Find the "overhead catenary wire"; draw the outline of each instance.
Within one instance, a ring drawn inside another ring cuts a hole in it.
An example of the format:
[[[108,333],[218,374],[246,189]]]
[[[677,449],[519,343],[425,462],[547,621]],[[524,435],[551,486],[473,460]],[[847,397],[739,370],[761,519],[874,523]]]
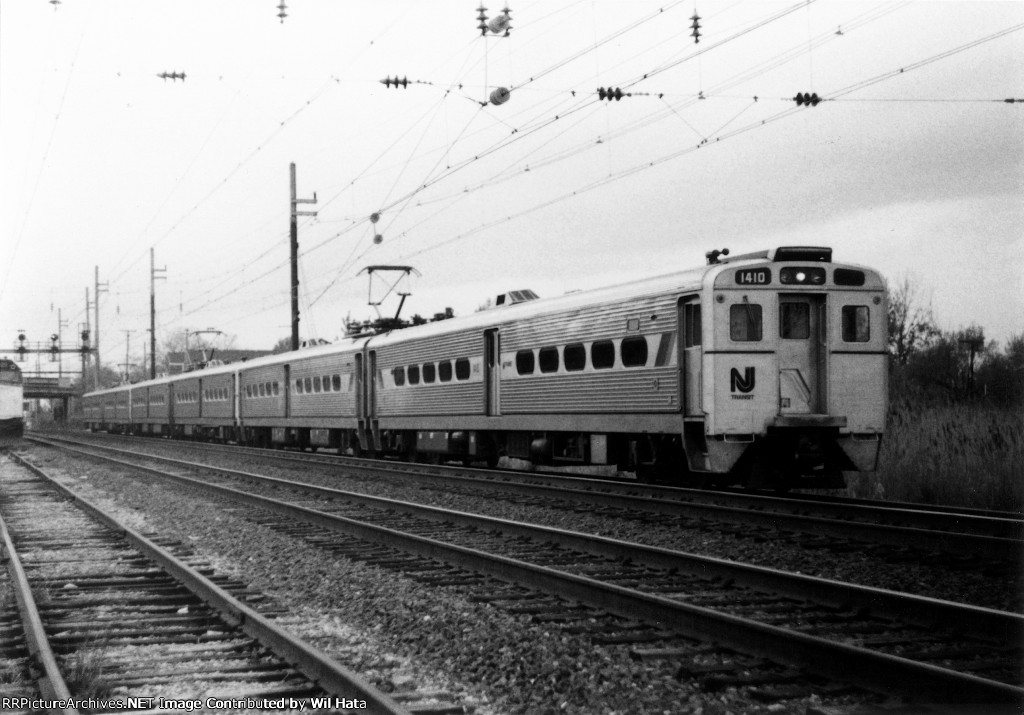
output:
[[[700,150],[707,142],[703,141],[697,145],[692,145],[651,160],[645,161],[614,173],[578,188],[529,207],[518,212],[495,219],[433,245],[406,255],[408,259],[464,239],[496,226],[584,194],[606,185]],[[920,68],[1020,30],[1024,28],[1022,23],[964,44],[895,70],[878,75],[837,90],[829,95],[842,96]],[[766,118],[713,138],[716,144],[766,126],[801,111],[798,107],[791,107]]]
[[[330,285],[327,287],[329,288],[337,282],[338,278],[342,275],[342,271],[339,270],[337,276],[334,281],[332,281]],[[346,229],[341,232],[330,239],[327,240],[331,240],[341,234],[346,233],[354,227],[349,227],[349,229]],[[314,302],[319,301],[322,296],[326,293],[326,289],[319,295],[318,295]],[[314,246],[314,248],[318,247],[320,245],[322,245],[328,241],[325,241],[318,244],[318,246]],[[351,259],[351,255],[354,255],[355,249],[356,248],[353,248],[353,253],[349,255]],[[408,197],[408,199],[411,199],[413,194]],[[344,263],[349,264],[349,260]],[[394,202],[391,206],[395,206]],[[748,28],[745,32],[750,30]],[[474,157],[474,161],[476,158],[478,157]],[[426,183],[424,184],[429,183],[431,182],[425,182]],[[389,207],[386,208],[390,208],[390,206]],[[414,192],[417,193],[419,192]]]
[[[734,117],[716,131],[720,132],[735,122],[738,116],[742,115],[742,112],[749,110],[749,106],[745,105],[747,109],[741,110],[740,114]],[[843,101],[887,101],[885,100],[871,100],[867,99],[863,100],[858,100],[855,98],[850,98]],[[833,93],[828,96],[829,99],[833,101],[837,101],[841,98]],[[446,151],[450,154],[455,143],[449,145]],[[716,132],[712,132],[708,135],[713,136]],[[923,100],[908,100],[907,101],[925,101]],[[848,29],[844,23],[844,30]],[[780,101],[781,100],[786,98],[779,97]],[[965,101],[967,100],[954,100],[956,101]],[[897,100],[888,100],[891,101],[899,101]],[[585,191],[587,187],[583,187]],[[994,99],[989,101],[995,101]],[[955,101],[953,100],[947,100],[950,101]],[[536,169],[536,164],[534,168]]]

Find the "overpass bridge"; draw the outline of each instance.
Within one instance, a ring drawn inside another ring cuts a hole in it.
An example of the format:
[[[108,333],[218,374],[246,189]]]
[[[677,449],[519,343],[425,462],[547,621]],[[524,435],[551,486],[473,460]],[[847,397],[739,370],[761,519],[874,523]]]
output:
[[[24,399],[66,399],[80,395],[78,389],[72,386],[71,378],[45,377],[37,377],[25,376],[23,380]]]
[[[61,425],[66,422],[69,412],[71,398],[76,398],[81,396],[80,388],[72,386],[72,377],[57,377],[23,376],[23,399],[46,399],[51,401],[54,421]]]

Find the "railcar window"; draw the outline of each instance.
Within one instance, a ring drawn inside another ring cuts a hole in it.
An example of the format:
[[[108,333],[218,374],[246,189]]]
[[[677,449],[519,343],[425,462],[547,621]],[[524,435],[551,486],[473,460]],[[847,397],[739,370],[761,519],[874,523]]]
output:
[[[278,397],[280,391],[279,382],[275,380],[272,384],[273,395]]]
[[[441,382],[451,382],[453,375],[452,362],[447,360],[442,362],[438,363],[438,377]]]
[[[415,385],[420,383],[420,369],[418,365],[412,365],[414,366],[409,366],[407,375],[408,377],[408,381],[410,385]]]
[[[405,367],[395,367],[392,371],[394,382],[396,386],[403,386],[405,383]]]
[[[545,373],[550,373],[557,372],[559,365],[559,355],[557,347],[546,347],[540,349],[538,359],[540,372]]]
[[[863,271],[841,268],[836,268],[833,276],[835,284],[845,286],[861,286],[865,284],[866,277]]]
[[[646,338],[643,336],[626,337],[622,340],[621,349],[621,353],[622,363],[624,367],[636,367],[646,365],[648,351]]]
[[[730,306],[730,336],[732,340],[741,342],[758,341],[762,340],[762,306],[745,302]]]
[[[332,377],[332,389],[337,392],[341,392],[341,378],[340,374],[333,374]]]
[[[436,366],[432,363],[424,363],[422,370],[423,383],[434,383],[436,379]]]
[[[312,380],[309,376],[304,379],[304,389],[306,394],[312,393]]]
[[[780,336],[784,339],[807,339],[810,334],[810,303],[781,302],[780,307]]]
[[[265,383],[259,383],[258,390],[258,396],[261,397],[265,397],[266,395],[266,387]]]
[[[564,364],[567,371],[582,371],[586,366],[586,352],[585,348],[582,344],[578,343],[565,346],[563,353]]]
[[[295,380],[295,390],[296,394],[304,394],[303,383],[302,379],[300,378]]]
[[[609,340],[603,340],[601,341],[595,341],[591,346],[591,362],[594,369],[609,369],[614,366],[615,358],[615,350],[614,343]]]
[[[687,303],[684,310],[685,316],[685,347],[693,347],[702,345],[701,305],[698,303]]]
[[[468,358],[461,358],[456,360],[455,365],[455,375],[457,380],[468,380],[470,376],[470,362]]]
[[[516,364],[517,374],[522,375],[526,375],[533,374],[535,367],[535,357],[532,350],[521,350],[516,353]]]
[[[315,376],[312,378],[313,392],[316,393],[321,393],[321,380],[320,376]]]
[[[868,306],[847,305],[842,307],[842,338],[844,342],[867,342],[870,338],[870,315]]]

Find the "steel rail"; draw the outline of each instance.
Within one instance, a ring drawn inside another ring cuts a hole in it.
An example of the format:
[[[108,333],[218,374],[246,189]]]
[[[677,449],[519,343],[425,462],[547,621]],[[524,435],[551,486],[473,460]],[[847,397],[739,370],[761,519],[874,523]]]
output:
[[[621,541],[600,536],[435,507],[416,503],[309,484],[217,466],[103,446],[97,448],[195,470],[201,470],[276,486],[294,488],[324,497],[341,499],[385,510],[398,510],[439,521],[445,521],[486,530],[500,529],[506,533],[542,540],[552,540],[565,546],[601,556],[641,563],[654,567],[702,575],[736,579],[752,587],[764,587],[792,596],[815,599],[832,606],[864,608],[922,626],[954,623],[975,635],[998,641],[1024,642],[1024,616],[997,610],[805,575],[662,548]]]
[[[675,499],[669,500],[589,489],[570,489],[563,486],[506,481],[494,481],[495,486],[511,492],[560,498],[585,503],[702,519],[707,519],[838,538],[859,540],[901,548],[908,547],[960,555],[979,556],[998,561],[1017,561],[1024,547],[1024,541],[1012,538],[925,529],[921,528],[844,520],[835,514],[831,517],[815,516],[758,509],[689,502]],[[428,465],[391,466],[394,462],[385,465],[354,465],[356,469],[382,471],[404,471],[414,468],[421,473]],[[433,474],[433,478],[452,482],[479,486],[479,481],[464,477]],[[94,448],[118,451],[115,447],[92,444]],[[82,444],[65,438],[52,438],[64,442]]]
[[[49,702],[71,701],[72,696],[64,680],[55,656],[51,648],[34,598],[18,553],[4,518],[0,514],[0,531],[3,543],[3,555],[10,573],[14,592],[23,626],[30,658],[40,673],[36,681],[41,697]],[[67,708],[55,708],[46,709],[50,713],[69,715],[78,715],[79,710],[73,707]],[[17,460],[17,455],[11,454]]]
[[[920,700],[924,692],[937,704],[988,703],[1016,704],[1024,701],[1024,688],[797,632],[651,594],[503,556],[491,554],[291,504],[165,472],[158,469],[59,445],[61,448],[192,486],[242,503],[314,525],[445,562],[504,580],[557,594],[629,619],[637,619],[695,638],[711,640],[738,651],[755,654],[839,680]]]
[[[17,461],[49,483],[54,489],[100,521],[119,533],[156,562],[174,578],[220,613],[226,622],[237,627],[275,653],[285,658],[320,687],[334,695],[349,698],[355,693],[366,702],[368,712],[384,715],[411,715],[409,710],[389,697],[356,673],[338,663],[321,651],[277,626],[253,609],[236,598],[169,552],[135,530],[123,524],[91,502],[51,477],[43,470],[22,455],[11,453]]]
[[[619,479],[606,479],[539,471],[525,472],[367,459],[343,455],[316,455],[297,452],[281,452],[235,445],[224,449],[279,460],[351,467],[363,470],[389,471],[408,476],[422,476],[428,472],[435,478],[460,483],[493,483],[510,488],[524,483],[529,489],[539,482],[544,486],[573,486],[589,492],[603,492],[698,504],[722,504],[757,510],[775,507],[793,513],[804,513],[812,509],[818,516],[843,519],[866,518],[876,522],[898,522],[902,525],[926,529],[1002,537],[1024,540],[1024,516],[1015,513],[903,502],[887,502],[825,495],[795,494],[785,495],[723,489],[702,489],[642,483]],[[216,451],[220,445],[190,442],[190,446]],[[451,475],[452,470],[466,472],[469,476]]]

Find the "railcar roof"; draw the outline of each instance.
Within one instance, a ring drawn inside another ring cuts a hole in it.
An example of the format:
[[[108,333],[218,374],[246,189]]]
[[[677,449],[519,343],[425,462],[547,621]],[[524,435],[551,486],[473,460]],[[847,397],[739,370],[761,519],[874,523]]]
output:
[[[665,292],[695,290],[702,287],[704,277],[710,272],[718,272],[723,266],[706,265],[698,268],[633,281],[613,286],[568,293],[559,296],[494,307],[472,314],[402,329],[370,338],[370,346],[384,346],[415,337],[426,337],[507,324],[515,321],[562,311],[595,307],[608,303],[657,295]]]
[[[569,293],[560,296],[495,307],[472,314],[405,328],[374,336],[347,337],[337,342],[238,362],[97,391],[89,394],[98,395],[165,384],[189,379],[227,374],[317,357],[357,351],[367,344],[382,347],[411,339],[439,336],[461,331],[497,327],[514,321],[561,311],[594,307],[610,302],[642,298],[664,293],[698,290],[707,285],[713,285],[714,279],[722,270],[748,265],[771,264],[774,250],[731,257],[727,261],[611,286]],[[854,264],[829,263],[834,266],[857,268],[876,276],[872,269]]]

